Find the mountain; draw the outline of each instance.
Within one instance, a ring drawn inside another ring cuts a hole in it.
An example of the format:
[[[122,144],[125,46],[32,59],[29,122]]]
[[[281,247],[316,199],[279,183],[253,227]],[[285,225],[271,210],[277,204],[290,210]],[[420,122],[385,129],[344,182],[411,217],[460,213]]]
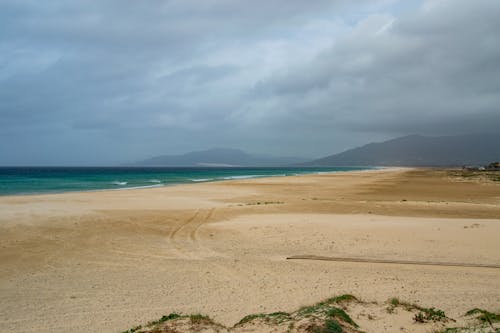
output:
[[[208,150],[192,152],[181,155],[166,155],[154,157],[133,164],[143,166],[207,166],[219,167],[244,166],[286,166],[305,162],[307,159],[295,157],[275,157],[264,155],[251,155],[237,149],[216,148]]]
[[[500,160],[500,134],[482,134],[451,136],[429,137],[418,135],[405,136],[379,143],[372,143],[319,159],[303,164],[310,166],[448,166],[481,165]]]

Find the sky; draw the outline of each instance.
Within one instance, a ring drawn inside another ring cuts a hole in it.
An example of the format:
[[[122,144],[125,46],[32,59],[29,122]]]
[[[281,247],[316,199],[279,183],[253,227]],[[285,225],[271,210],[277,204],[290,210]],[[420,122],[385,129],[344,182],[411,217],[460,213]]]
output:
[[[147,1],[125,0],[74,1],[0,0],[0,165],[111,165],[141,160],[156,155],[175,154],[217,147],[239,148],[248,152],[284,156],[321,157],[367,143],[412,134],[436,136],[499,131],[500,122],[500,1],[496,0],[314,0],[153,0]]]

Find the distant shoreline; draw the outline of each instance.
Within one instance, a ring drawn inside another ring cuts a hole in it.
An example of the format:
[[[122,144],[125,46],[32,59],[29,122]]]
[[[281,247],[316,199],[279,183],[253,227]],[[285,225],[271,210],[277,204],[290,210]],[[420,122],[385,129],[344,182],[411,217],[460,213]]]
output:
[[[324,174],[340,172],[350,172],[390,169],[386,167],[257,167],[253,168],[247,167],[230,168],[226,167],[171,167],[75,167],[4,167],[0,167],[0,185],[9,186],[8,181],[13,181],[1,173],[2,169],[26,171],[32,169],[36,175],[37,170],[46,170],[66,171],[82,171],[82,175],[86,177],[85,171],[95,171],[104,170],[106,174],[101,175],[97,172],[96,176],[106,176],[109,171],[117,171],[118,175],[109,174],[110,179],[100,180],[99,184],[89,184],[95,188],[72,188],[58,189],[48,188],[32,189],[28,188],[23,191],[15,192],[0,192],[0,197],[11,196],[23,196],[94,192],[131,190],[164,187],[185,184],[194,184],[235,180],[242,179],[248,179],[295,176],[315,174]],[[21,180],[27,188],[30,182],[43,181],[47,179],[43,177],[37,178],[33,176],[32,180],[27,181]],[[71,173],[68,178],[57,178],[62,184],[66,181],[73,181]],[[185,178],[175,178],[179,172],[186,172]],[[138,181],[134,178],[137,174],[143,178]],[[53,186],[60,186],[56,182]],[[144,169],[148,171],[141,174]],[[270,170],[273,173],[265,173]],[[197,174],[189,174],[193,171]],[[117,187],[111,187],[110,183]],[[161,181],[155,178],[162,178]],[[132,181],[128,180],[132,176]],[[120,180],[112,178],[121,178]]]

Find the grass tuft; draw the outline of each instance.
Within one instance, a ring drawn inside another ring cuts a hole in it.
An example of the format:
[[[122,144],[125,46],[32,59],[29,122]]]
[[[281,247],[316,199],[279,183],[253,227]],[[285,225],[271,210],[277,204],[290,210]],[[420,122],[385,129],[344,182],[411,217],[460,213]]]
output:
[[[456,333],[460,332],[461,329],[459,328],[445,328],[445,329],[438,332],[435,333]]]
[[[324,332],[327,333],[342,333],[343,331],[342,327],[340,325],[337,321],[330,319],[329,319],[325,321],[325,327]]]
[[[157,325],[166,321],[184,317],[176,313],[170,313],[169,315],[165,315],[163,316],[159,319],[155,321],[150,322],[146,325],[149,327],[156,325]]]
[[[388,313],[393,313],[398,306],[404,307],[408,311],[412,311],[416,310],[419,312],[414,315],[413,320],[416,322],[422,323],[430,321],[446,321],[451,319],[447,317],[444,311],[437,309],[433,307],[429,308],[425,308],[418,305],[402,301],[397,298],[393,298],[389,300],[389,305],[386,309]]]
[[[342,295],[330,298],[320,302],[313,305],[301,307],[296,313],[300,316],[321,315],[327,315],[329,310],[333,308],[332,304],[346,303],[352,301],[359,301],[354,295],[344,294],[346,295]]]
[[[336,320],[332,319],[327,319],[323,327],[315,327],[313,330],[314,333],[342,333],[343,331],[342,327]]]
[[[235,326],[243,325],[244,324],[252,321],[258,318],[264,319],[267,322],[272,321],[275,323],[281,323],[291,318],[290,314],[285,312],[273,312],[275,313],[270,313],[268,314],[264,313],[254,314],[248,315],[241,319]]]
[[[204,315],[198,314],[193,314],[189,316],[190,322],[193,324],[206,324],[213,323],[213,320],[209,317]]]
[[[330,298],[325,301],[328,303],[338,303],[354,301],[358,301],[358,299],[354,296],[350,294],[345,294],[343,295],[342,295]]]
[[[483,322],[488,323],[492,326],[492,323],[500,322],[500,314],[491,313],[491,312],[482,309],[476,308],[473,309],[468,311],[467,311],[465,315],[470,316],[477,315],[477,319],[478,319]]]
[[[181,317],[182,316],[176,313],[170,313],[172,314],[162,316],[159,320],[160,323],[163,322],[170,320],[176,319]]]
[[[326,311],[324,303],[319,303],[314,305],[301,307],[298,311],[298,315],[303,316],[307,316],[311,314],[318,313],[322,313]]]
[[[122,332],[125,333],[132,333],[136,332],[142,328],[142,326],[140,325],[138,326],[137,326],[128,330]]]
[[[390,304],[394,306],[399,306],[400,304],[400,303],[399,299],[395,298],[393,298],[390,300]]]
[[[415,322],[418,322],[423,323],[429,321],[444,321],[448,319],[445,314],[444,311],[431,307],[432,308],[427,308],[417,307],[417,308],[420,312],[416,314],[415,314],[414,318],[413,318]]]
[[[337,308],[333,307],[335,308],[331,308],[327,313],[328,316],[340,319],[345,322],[355,327],[359,327],[357,323],[355,323],[352,319],[343,309]]]

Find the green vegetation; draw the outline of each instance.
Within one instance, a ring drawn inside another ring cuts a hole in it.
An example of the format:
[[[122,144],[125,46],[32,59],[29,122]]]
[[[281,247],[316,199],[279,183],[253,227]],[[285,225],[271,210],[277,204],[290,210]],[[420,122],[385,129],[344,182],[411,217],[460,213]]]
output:
[[[415,315],[414,317],[414,321],[422,323],[429,321],[445,321],[448,319],[445,314],[444,311],[437,309],[433,308],[425,308],[417,307],[417,308],[420,312]]]
[[[342,333],[343,331],[343,330],[339,323],[336,321],[332,319],[328,319],[325,321],[325,325],[324,328],[322,332],[327,333]]]
[[[125,333],[132,333],[136,332],[142,328],[142,326],[140,325],[138,326],[137,326],[128,330],[122,332]]]
[[[358,299],[354,296],[350,294],[345,294],[343,295],[342,295],[330,298],[325,301],[328,303],[338,303],[354,301],[358,301]]]
[[[340,319],[345,322],[355,327],[359,327],[352,319],[343,309],[337,308],[334,307],[329,310],[327,314],[328,316]]]
[[[265,314],[266,313],[254,314],[248,315],[241,319],[235,326],[239,326],[252,321],[258,318],[263,319],[267,322],[269,322],[278,323],[278,324],[291,319],[291,317],[289,313],[283,312],[273,312],[275,313]]]
[[[302,307],[297,311],[298,315],[305,316],[313,314],[318,314],[327,315],[328,311],[331,309],[333,304],[338,304],[346,302],[355,301],[359,301],[352,295],[347,294],[343,295],[330,298],[310,306],[306,306]]]
[[[408,311],[419,311],[414,315],[413,319],[415,322],[424,323],[430,321],[446,321],[451,319],[446,316],[444,311],[437,309],[433,307],[429,308],[425,308],[418,305],[406,302],[401,301],[397,298],[393,298],[389,300],[389,305],[386,309],[388,313],[393,313],[396,308],[401,306]]]
[[[170,313],[172,314],[162,316],[159,320],[148,323],[148,326],[151,326],[156,325],[160,323],[162,323],[166,321],[184,317],[176,313]]]
[[[171,313],[168,315],[163,315],[160,319],[153,321],[149,322],[148,324],[144,326],[140,325],[125,331],[123,333],[149,332],[156,332],[159,325],[168,321],[172,321],[172,320],[189,318],[190,322],[193,324],[214,324],[213,320],[207,316],[199,314],[190,315],[188,316],[175,313]],[[152,331],[149,329],[156,328]]]
[[[360,302],[356,297],[347,294],[330,298],[309,306],[305,306],[292,313],[282,312],[249,314],[232,327],[226,327],[215,322],[207,316],[200,314],[187,315],[174,313],[164,316],[143,326],[137,326],[122,333],[148,333],[171,332],[196,332],[207,330],[231,332],[235,330],[249,330],[256,329],[288,332],[335,333],[349,332],[354,333],[361,333],[359,326],[348,314],[348,302],[356,301],[360,304],[369,304]],[[393,311],[397,308],[402,308],[414,314],[413,320],[418,323],[429,323],[440,322],[439,329],[434,333],[458,333],[489,332],[500,333],[500,314],[490,312],[483,309],[475,308],[464,314],[474,320],[467,321],[467,327],[446,327],[453,319],[447,317],[444,311],[433,307],[427,308],[414,304],[402,301],[396,298],[387,300],[388,311]],[[374,319],[368,313],[367,318]],[[268,328],[261,327],[263,325],[268,326]]]
[[[475,170],[460,170],[458,171],[449,171],[449,175],[455,178],[456,178],[464,180],[480,180],[493,181],[497,182],[500,181],[500,178],[499,171],[481,170],[483,171]]]
[[[476,318],[483,322],[488,323],[492,326],[493,323],[500,322],[500,314],[498,314],[492,313],[482,309],[476,308],[473,309],[468,311],[465,315],[468,316],[472,316],[476,315]]]
[[[355,327],[359,327],[352,319],[343,309],[331,306],[331,303],[321,302],[314,305],[300,308],[297,314],[304,317],[317,316],[325,316],[339,319],[344,322],[349,324]]]
[[[210,324],[214,323],[212,319],[207,316],[199,314],[194,314],[189,316],[190,322],[193,324]]]
[[[398,298],[393,298],[389,300],[389,305],[386,309],[387,313],[391,314],[394,313],[395,309],[402,304],[400,302]]]
[[[352,295],[347,294],[330,298],[310,306],[301,307],[296,313],[296,317],[310,318],[324,320],[324,325],[316,324],[310,328],[310,332],[330,333],[343,332],[342,325],[350,325],[351,327],[358,328],[358,324],[346,313],[344,309],[340,308],[335,305],[344,304],[353,301],[358,301],[357,298]]]
[[[255,320],[259,320],[268,325],[279,325],[286,323],[289,332],[298,327],[295,326],[300,322],[306,318],[310,318],[310,322],[307,328],[307,332],[332,333],[344,332],[344,327],[349,327],[349,332],[359,332],[355,328],[359,327],[347,313],[344,309],[338,307],[338,305],[353,301],[357,301],[356,297],[349,295],[341,295],[330,298],[311,306],[302,307],[298,311],[291,313],[284,312],[262,313],[248,315],[241,319],[234,327],[242,326]],[[145,326],[137,326],[122,333],[136,333],[173,332],[175,328],[175,320],[183,320],[184,324],[187,320],[194,325],[206,325],[206,327],[216,326],[222,328],[223,326],[214,322],[210,317],[200,314],[184,315],[176,313],[172,313],[149,323]],[[174,321],[167,326],[165,322]],[[200,329],[204,326],[199,326],[195,329]]]
[[[456,333],[460,332],[460,328],[447,328],[441,331],[435,333]]]
[[[301,316],[307,316],[311,314],[317,314],[321,312],[326,312],[325,306],[322,304],[318,303],[318,304],[310,306],[306,306],[302,307],[298,310],[298,314]]]
[[[307,331],[313,333],[340,333],[344,332],[342,327],[338,321],[331,319],[327,319],[323,325],[315,324],[309,327],[308,327]]]
[[[176,313],[170,313],[172,314],[162,316],[161,318],[155,321],[150,322],[144,327],[141,325],[135,327],[125,331],[122,333],[134,333],[146,327],[152,327],[160,324],[167,321],[176,319],[180,318],[184,318],[187,316],[183,316]]]
[[[500,328],[489,328],[483,325],[483,326],[460,327],[446,328],[442,330],[436,331],[433,333],[478,333],[482,332],[487,333],[500,333]]]
[[[392,298],[389,300],[390,306],[390,307],[394,308],[402,306],[405,310],[410,311],[415,310],[419,310],[424,309],[419,306],[418,305],[402,301],[397,298]]]
[[[397,298],[393,298],[390,300],[390,304],[395,307],[400,305],[400,303],[398,299]]]

